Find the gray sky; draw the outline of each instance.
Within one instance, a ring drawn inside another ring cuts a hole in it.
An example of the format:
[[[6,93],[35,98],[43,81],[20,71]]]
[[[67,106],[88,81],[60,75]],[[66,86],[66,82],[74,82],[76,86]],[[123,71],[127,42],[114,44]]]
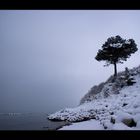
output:
[[[65,106],[74,106],[78,104],[81,97],[94,85],[104,81],[114,72],[113,66],[103,67],[104,62],[99,62],[94,59],[98,50],[107,39],[109,37],[119,35],[126,39],[133,38],[138,46],[137,46],[139,50],[140,39],[139,40],[140,34],[139,28],[140,24],[140,10],[130,10],[86,10],[46,10],[42,11],[38,10],[20,11],[17,10],[13,11],[8,10],[2,11],[1,9],[0,14],[0,67],[1,65],[0,73],[1,83],[0,104],[0,112],[9,111],[18,111],[16,112],[33,110],[48,111],[47,108],[51,110],[55,110],[55,108],[61,108]],[[138,49],[138,51],[134,54],[123,64],[118,64],[118,71],[124,70],[127,65],[128,69],[139,65],[140,54]]]

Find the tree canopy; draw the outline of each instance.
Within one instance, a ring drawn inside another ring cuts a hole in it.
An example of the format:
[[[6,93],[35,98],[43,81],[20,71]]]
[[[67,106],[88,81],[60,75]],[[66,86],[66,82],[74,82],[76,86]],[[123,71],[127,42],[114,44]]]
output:
[[[123,61],[125,61],[130,57],[132,53],[135,53],[138,49],[136,44],[134,40],[132,39],[128,39],[128,40],[121,38],[118,34],[117,36],[108,38],[106,42],[102,45],[102,49],[99,49],[95,58],[98,61],[106,61],[106,65],[109,66],[107,65],[113,64],[114,66],[114,76],[117,76],[117,68],[116,64],[119,63],[123,63]]]

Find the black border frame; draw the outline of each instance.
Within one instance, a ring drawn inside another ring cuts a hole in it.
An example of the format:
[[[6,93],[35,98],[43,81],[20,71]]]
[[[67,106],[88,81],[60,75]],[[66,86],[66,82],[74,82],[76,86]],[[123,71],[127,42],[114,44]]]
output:
[[[21,10],[25,9],[25,10],[30,9],[41,10],[39,9],[57,10],[61,10],[59,9],[67,10],[69,9],[74,10],[72,9],[78,10],[76,9],[87,10],[96,9],[101,10],[105,9],[109,10],[118,9],[140,9],[139,0],[0,0],[0,9],[7,10],[16,9],[18,10],[23,9]]]
[[[139,0],[89,0],[1,0],[0,3],[0,10],[140,10],[140,4]],[[125,139],[133,139],[138,136],[139,136],[140,132],[140,131],[108,131],[110,130],[104,131],[105,130],[101,131],[0,131],[0,140],[2,137],[2,140],[5,139],[9,138],[9,139],[13,138],[22,139],[20,138],[29,139],[33,139],[31,138],[39,139],[46,138],[52,140],[56,138],[57,140],[61,139],[59,140],[65,139],[65,140],[69,139],[73,140],[74,139],[79,140],[84,139],[88,140],[89,139],[105,139],[109,140],[110,138],[111,140],[118,139],[116,140]]]

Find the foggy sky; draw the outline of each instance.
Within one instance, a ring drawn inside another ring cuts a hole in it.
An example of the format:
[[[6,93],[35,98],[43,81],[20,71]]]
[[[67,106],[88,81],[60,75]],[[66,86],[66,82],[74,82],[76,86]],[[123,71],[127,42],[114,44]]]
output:
[[[138,46],[137,46],[139,50],[140,39],[140,33],[139,29],[140,23],[140,11],[138,10],[83,10],[29,10],[20,11],[16,10],[10,11],[12,10],[2,11],[1,9],[0,14],[0,85],[1,83],[0,92],[0,112],[47,111],[55,110],[56,108],[60,109],[64,107],[70,107],[78,105],[80,98],[94,85],[104,81],[114,72],[113,66],[103,67],[106,62],[99,62],[94,59],[98,50],[107,39],[109,37],[119,35],[125,39],[133,38]],[[125,67],[132,68],[139,65],[140,54],[138,49],[138,51],[134,54],[123,64],[118,64],[118,71],[123,71]]]

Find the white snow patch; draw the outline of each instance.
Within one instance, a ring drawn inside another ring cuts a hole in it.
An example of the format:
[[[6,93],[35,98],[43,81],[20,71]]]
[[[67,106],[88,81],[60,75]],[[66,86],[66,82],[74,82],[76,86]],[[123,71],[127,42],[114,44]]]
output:
[[[122,123],[117,123],[113,125],[112,130],[132,130],[132,128],[128,127]]]
[[[126,39],[125,44],[130,44],[131,43],[128,39],[127,41]]]
[[[63,126],[65,127],[58,129],[61,130],[103,130],[104,129],[102,125],[101,125],[99,121],[92,119],[92,120],[81,122],[71,124],[73,125],[67,126]]]
[[[116,123],[118,122],[118,123],[122,121],[124,120],[122,119],[129,119],[133,118],[132,115],[131,115],[128,113],[121,111],[119,111],[117,112]]]
[[[122,47],[122,43],[114,43],[109,45],[112,47],[117,48],[121,48]]]

